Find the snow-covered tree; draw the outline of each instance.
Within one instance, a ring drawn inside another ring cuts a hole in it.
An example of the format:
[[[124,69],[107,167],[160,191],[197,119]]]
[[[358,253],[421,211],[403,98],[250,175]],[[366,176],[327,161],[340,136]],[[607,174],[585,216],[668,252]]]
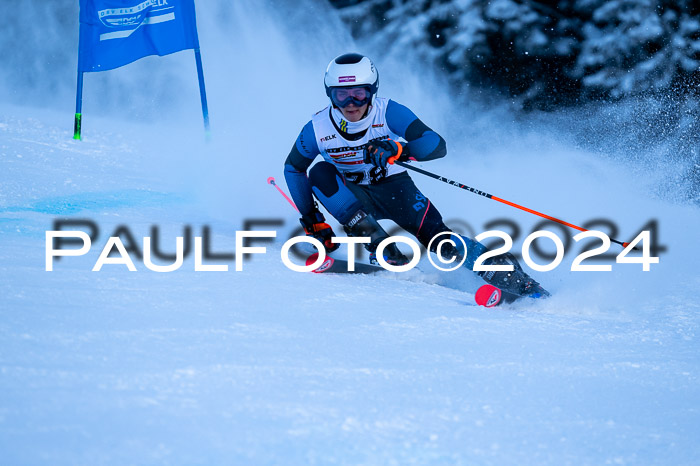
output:
[[[565,65],[573,64],[574,50],[577,46],[576,29],[554,16],[545,14],[552,8],[508,0],[434,0],[369,0],[362,2],[337,2],[343,16],[351,26],[354,35],[368,40],[380,50],[402,54],[413,52],[415,56],[444,70],[457,87],[475,85],[481,88],[502,91],[526,101],[537,99],[547,88],[556,101],[565,94],[559,92],[578,85],[562,71]]]
[[[700,6],[693,0],[350,0],[329,0],[340,10],[356,37],[365,39],[388,52],[409,53],[445,71],[457,87],[472,86],[504,92],[526,107],[533,105],[543,108],[599,97],[614,98],[666,89],[683,84],[690,93],[700,82]]]
[[[582,80],[583,88],[588,92],[598,92],[615,97],[651,91],[668,89],[682,81],[697,80],[700,69],[700,15],[692,13],[691,2],[664,2],[656,0],[580,0],[576,6],[583,14],[592,10],[591,19],[584,24],[582,45],[572,76]]]

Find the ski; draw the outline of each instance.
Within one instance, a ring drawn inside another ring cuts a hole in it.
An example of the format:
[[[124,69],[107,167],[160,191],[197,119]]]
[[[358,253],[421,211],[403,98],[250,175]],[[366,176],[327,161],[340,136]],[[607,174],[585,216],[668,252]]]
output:
[[[488,308],[495,307],[503,303],[507,303],[509,304],[526,297],[538,299],[549,297],[551,294],[538,285],[534,292],[523,295],[519,295],[504,291],[494,285],[486,284],[480,287],[475,294],[475,300],[477,304]]]
[[[336,259],[327,254],[325,261],[311,273],[357,274],[369,274],[384,271],[383,267],[368,264],[360,263],[356,261],[354,265],[354,271],[348,270],[348,261],[343,259]],[[314,253],[307,258],[306,265],[311,265],[318,259],[318,253]]]
[[[495,307],[505,303],[509,304],[526,297],[533,298],[545,298],[550,296],[550,293],[537,284],[535,289],[528,294],[522,295],[518,295],[501,289],[491,284],[484,284],[475,292],[475,300],[477,305],[489,308]],[[356,262],[353,271],[348,270],[348,261],[343,259],[337,259],[327,255],[325,261],[318,267],[312,271],[312,273],[337,274],[371,274],[386,270],[379,266]],[[306,259],[306,265],[311,265],[318,259],[318,253],[313,253]]]

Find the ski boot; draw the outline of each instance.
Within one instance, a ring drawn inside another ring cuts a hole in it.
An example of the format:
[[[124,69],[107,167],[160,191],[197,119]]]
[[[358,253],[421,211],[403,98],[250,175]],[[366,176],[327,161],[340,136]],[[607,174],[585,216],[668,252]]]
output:
[[[542,286],[524,271],[515,257],[510,253],[507,253],[487,259],[484,263],[486,265],[513,265],[514,271],[486,271],[478,272],[478,275],[488,283],[498,288],[504,292],[520,297],[529,296],[534,298],[545,297],[549,297],[550,293],[545,290]]]
[[[358,210],[344,227],[345,232],[348,236],[359,237],[370,237],[371,240],[369,244],[363,246],[370,252],[370,264],[377,265],[376,251],[378,244],[389,236],[372,215],[366,213],[362,210]],[[384,259],[388,264],[398,266],[407,264],[409,262],[408,258],[401,253],[395,243],[390,243],[383,250]]]
[[[452,235],[448,238],[453,243],[447,242],[443,243],[441,247],[440,256],[446,259],[454,257],[457,262],[464,261],[462,266],[469,270],[473,270],[474,264],[478,257],[488,250],[482,244],[467,237],[448,231]],[[433,241],[430,251],[437,255],[437,248],[441,241]],[[465,245],[467,250],[465,258]]]

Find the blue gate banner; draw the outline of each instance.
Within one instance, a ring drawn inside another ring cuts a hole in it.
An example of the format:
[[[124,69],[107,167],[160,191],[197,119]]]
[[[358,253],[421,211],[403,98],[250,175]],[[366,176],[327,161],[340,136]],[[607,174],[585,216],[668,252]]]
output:
[[[149,55],[157,55],[162,56],[186,49],[199,49],[197,32],[194,0],[80,0],[79,72],[92,72],[109,70],[117,68]]]

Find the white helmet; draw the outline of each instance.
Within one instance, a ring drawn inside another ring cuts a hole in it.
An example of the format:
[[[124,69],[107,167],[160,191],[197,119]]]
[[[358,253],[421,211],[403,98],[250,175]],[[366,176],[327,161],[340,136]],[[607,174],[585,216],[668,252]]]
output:
[[[378,73],[372,61],[367,57],[357,53],[349,53],[338,56],[330,62],[325,73],[324,81],[327,95],[330,99],[332,88],[340,87],[349,87],[368,86],[372,98],[376,94],[378,87]]]

